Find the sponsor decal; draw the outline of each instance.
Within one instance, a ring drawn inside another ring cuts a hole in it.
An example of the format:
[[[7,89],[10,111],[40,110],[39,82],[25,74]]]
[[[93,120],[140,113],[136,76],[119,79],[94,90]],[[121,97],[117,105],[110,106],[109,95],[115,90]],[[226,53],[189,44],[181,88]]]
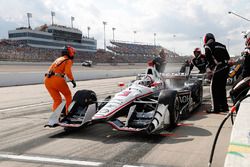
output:
[[[182,95],[184,96],[179,96],[179,100],[181,103],[185,103],[189,102],[189,95]]]
[[[132,91],[122,91],[124,92],[120,92],[122,93],[117,96],[125,96],[125,97],[129,95],[131,92]]]
[[[107,108],[100,110],[100,112],[98,113],[96,114],[100,114],[99,113],[101,114],[104,114],[109,112],[109,109],[105,109]]]

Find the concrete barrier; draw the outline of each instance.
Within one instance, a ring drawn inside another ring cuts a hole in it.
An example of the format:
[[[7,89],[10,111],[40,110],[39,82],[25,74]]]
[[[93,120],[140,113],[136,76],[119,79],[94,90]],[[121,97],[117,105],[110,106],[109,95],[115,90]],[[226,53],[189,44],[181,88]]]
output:
[[[39,84],[43,83],[44,74],[47,71],[47,67],[51,64],[48,62],[32,62],[34,63],[28,62],[6,62],[0,61],[0,70],[2,65],[9,66],[10,70],[9,71],[5,69],[0,72],[0,87],[13,86],[27,85],[32,84]],[[101,70],[104,65],[105,66],[110,66],[110,64],[103,63],[93,67],[97,68],[88,68],[88,70],[84,70],[80,68],[75,69],[73,72],[76,81],[81,81],[94,79],[113,78],[118,77],[135,76],[139,73],[145,72],[146,67],[146,63],[137,63],[134,65],[129,65],[126,63],[120,63],[116,66],[112,66],[112,68],[103,68],[105,70]],[[180,64],[176,63],[170,64],[167,65],[167,72],[174,72],[178,71]],[[24,72],[28,70],[24,70],[22,68],[27,66],[30,71]],[[74,66],[82,66],[78,63],[75,63]],[[16,68],[13,72],[13,64]],[[22,69],[19,73],[18,68]],[[41,68],[41,66],[46,67],[46,68]],[[38,72],[37,68],[38,66]]]
[[[23,72],[17,73],[9,72],[5,72],[0,74],[0,87],[11,86],[27,85],[32,84],[38,84],[43,83],[44,76],[44,72]],[[118,77],[135,76],[139,73],[141,73],[145,71],[145,69],[123,69],[119,70],[95,70],[83,71],[79,71],[73,72],[75,79],[75,80],[80,81],[95,79],[112,78]]]
[[[235,121],[232,131],[231,136],[230,143],[227,154],[225,162],[224,167],[250,167],[250,98],[248,98],[243,101],[242,101],[237,115]],[[250,91],[247,93],[250,94]]]

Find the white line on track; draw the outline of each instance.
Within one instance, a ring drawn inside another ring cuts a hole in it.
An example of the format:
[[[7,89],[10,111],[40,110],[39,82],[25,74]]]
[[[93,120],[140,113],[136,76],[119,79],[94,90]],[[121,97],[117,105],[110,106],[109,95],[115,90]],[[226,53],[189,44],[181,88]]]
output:
[[[13,110],[18,109],[22,109],[30,107],[40,106],[50,104],[53,102],[45,102],[43,103],[32,104],[21,106],[8,108],[4,109],[0,109],[0,112]]]
[[[92,166],[99,166],[103,164],[100,162],[83,161],[73,160],[66,159],[50,158],[35,156],[16,155],[12,154],[0,154],[0,158],[5,158],[9,159],[22,160],[31,161],[48,162],[55,163],[68,164],[75,165]]]

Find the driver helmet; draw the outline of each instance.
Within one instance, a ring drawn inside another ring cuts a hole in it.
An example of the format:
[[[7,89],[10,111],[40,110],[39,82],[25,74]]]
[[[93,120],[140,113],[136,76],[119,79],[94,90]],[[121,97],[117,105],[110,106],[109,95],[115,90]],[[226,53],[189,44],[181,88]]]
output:
[[[148,75],[146,75],[143,79],[144,86],[150,86],[153,82],[152,76]]]

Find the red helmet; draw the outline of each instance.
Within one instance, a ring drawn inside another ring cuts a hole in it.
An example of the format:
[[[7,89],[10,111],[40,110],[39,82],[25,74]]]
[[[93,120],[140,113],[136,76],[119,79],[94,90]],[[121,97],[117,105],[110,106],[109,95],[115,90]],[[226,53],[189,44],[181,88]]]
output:
[[[215,38],[213,34],[211,33],[207,33],[204,37],[204,45],[208,43],[207,42],[211,39],[215,41]]]
[[[65,46],[62,52],[63,55],[67,55],[68,57],[73,59],[74,56],[76,52],[74,48],[68,45],[66,46]]]
[[[201,54],[201,49],[199,48],[195,48],[193,52],[195,56],[197,56]]]
[[[199,48],[195,48],[193,52],[197,52],[201,53],[201,49]]]
[[[246,47],[247,46],[250,46],[250,38],[247,38],[245,42]]]

